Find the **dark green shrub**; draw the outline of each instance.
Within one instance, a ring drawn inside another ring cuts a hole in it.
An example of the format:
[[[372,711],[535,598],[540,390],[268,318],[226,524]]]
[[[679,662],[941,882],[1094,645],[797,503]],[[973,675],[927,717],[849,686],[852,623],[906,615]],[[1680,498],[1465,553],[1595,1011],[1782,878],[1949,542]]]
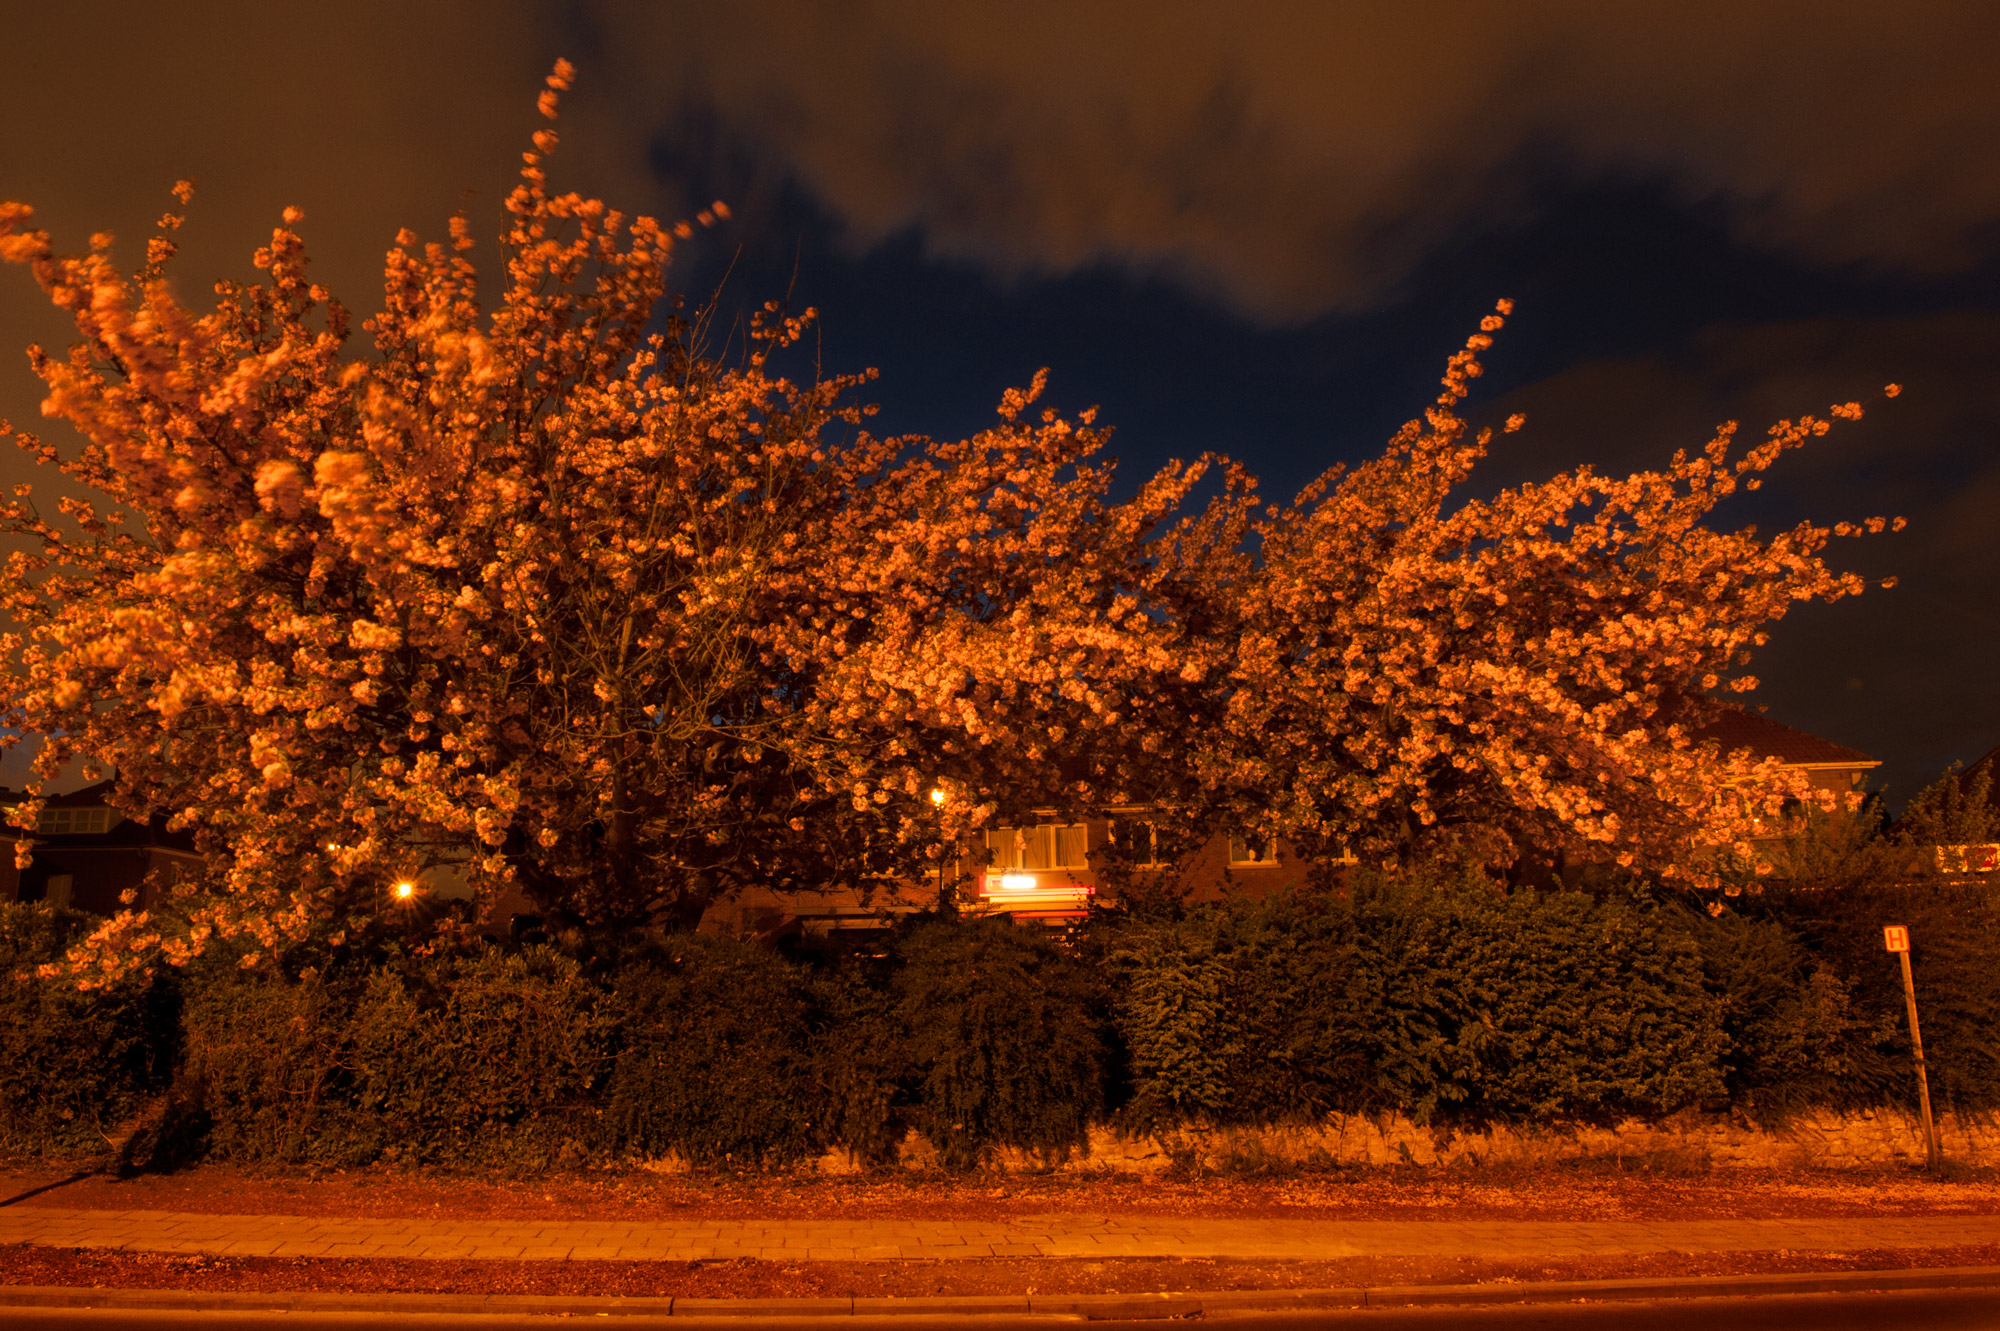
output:
[[[1237,968],[1217,937],[1218,914],[1209,911],[1190,918],[1140,920],[1118,931],[1109,956],[1118,978],[1116,1005],[1117,1026],[1127,1055],[1131,1090],[1120,1116],[1128,1127],[1144,1132],[1171,1131],[1185,1124],[1215,1123],[1225,1116],[1236,1096],[1243,1033],[1240,1009],[1231,1000],[1237,987]]]
[[[910,1060],[894,994],[886,969],[852,958],[847,964],[814,972],[817,1019],[813,1030],[814,1077],[824,1099],[830,1143],[846,1149],[860,1162],[874,1168],[893,1164],[910,1126],[908,1100],[901,1087],[910,1075]]]
[[[315,970],[298,979],[240,968],[235,950],[218,945],[189,967],[184,979],[183,1050],[176,1097],[195,1131],[204,1131],[210,1151],[227,1158],[288,1163],[360,1164],[381,1151],[381,1134],[352,1114],[353,1020],[359,984],[331,981]]]
[[[942,1165],[955,1170],[977,1167],[1001,1147],[1019,1148],[1056,1163],[1087,1144],[1087,1126],[1103,1109],[1108,1054],[1105,1029],[1110,997],[1098,977],[1051,941],[1004,921],[940,919],[917,924],[900,942],[893,982],[897,1017],[910,1074],[912,1122],[937,1146]]]
[[[1927,891],[1915,884],[1905,891],[1905,901],[1884,900],[1875,915],[1900,915],[1892,922],[1909,924],[1912,938],[1911,961],[1931,1090],[1939,1108],[1954,1112],[1988,1114],[2000,1109],[2000,937],[1992,884],[1957,886],[1940,884]],[[1856,948],[1853,988],[1878,1026],[1895,1032],[1885,1043],[1893,1072],[1888,1078],[1887,1102],[1913,1105],[1915,1081],[1910,1061],[1903,990],[1898,960],[1881,949],[1880,924],[1856,919],[1850,937],[1867,931],[1875,948]]]
[[[1854,1104],[1858,1088],[1882,1083],[1881,1047],[1888,1036],[1877,1012],[1872,1018],[1856,1010],[1847,980],[1808,951],[1792,928],[1768,914],[1727,911],[1715,917],[1694,908],[1682,911],[1683,925],[1700,948],[1708,986],[1717,1003],[1719,1022],[1728,1043],[1722,1061],[1725,1091],[1731,1102],[1761,1118],[1780,1118],[1802,1110]]]
[[[1507,891],[1475,872],[1354,873],[1344,892],[1325,887],[1112,920],[1065,937],[1000,921],[926,918],[894,933],[883,957],[785,959],[741,940],[685,936],[583,965],[547,947],[418,961],[382,946],[314,955],[315,965],[281,974],[242,970],[220,949],[185,975],[182,1099],[220,1154],[246,1159],[338,1163],[383,1159],[539,1164],[597,1150],[679,1154],[700,1165],[788,1166],[840,1144],[870,1163],[887,1163],[910,1128],[927,1134],[950,1169],[974,1168],[1005,1147],[1063,1160],[1113,1104],[1128,1129],[1168,1134],[1188,1122],[1227,1128],[1316,1120],[1329,1112],[1399,1112],[1439,1125],[1648,1117],[1725,1094],[1758,1115],[1907,1103],[1914,1096],[1896,961],[1881,951],[1882,922],[1911,926],[1935,1096],[1942,1108],[1981,1113],[2000,1105],[2000,906],[1991,887],[1924,880],[1746,894],[1718,919],[1629,891]],[[0,1099],[8,1140],[79,1140],[158,1079],[145,1054],[171,1043],[135,994],[59,995],[19,983],[9,990]],[[30,907],[9,917],[8,956],[53,957],[84,923]]]
[[[592,1092],[609,1063],[610,1021],[601,991],[583,976],[577,962],[547,948],[510,954],[496,950],[429,960],[381,959],[373,969],[324,973],[310,969],[297,976],[235,968],[224,952],[203,960],[188,981],[183,1075],[190,1109],[206,1117],[212,1151],[231,1158],[347,1165],[377,1159],[535,1163],[582,1152],[597,1132]]]
[[[1449,996],[1440,1024],[1450,1041],[1437,1067],[1454,1092],[1438,1096],[1474,1118],[1611,1120],[1629,1114],[1657,1114],[1721,1093],[1719,1061],[1724,1041],[1694,942],[1668,913],[1645,901],[1615,896],[1597,899],[1583,893],[1518,891],[1508,895],[1474,892],[1455,895],[1436,918],[1450,933],[1438,942],[1440,992]]]
[[[13,1151],[61,1153],[106,1146],[105,1136],[164,1086],[172,1064],[176,995],[169,976],[134,980],[80,992],[70,980],[36,977],[36,967],[60,961],[70,946],[99,923],[93,916],[36,903],[0,903],[0,1147]]]
[[[812,994],[804,971],[746,940],[697,935],[671,937],[665,949],[629,960],[612,972],[609,982],[623,1040],[607,1089],[607,1128],[621,1148],[657,1157],[673,1150],[697,1165],[788,1165],[820,1153],[837,1129],[840,1106],[822,1093],[815,1076]]]
[[[1374,1070],[1364,1062],[1366,1038],[1355,1021],[1353,920],[1347,903],[1329,893],[1284,893],[1257,903],[1239,898],[1195,909],[1179,919],[1141,923],[1121,931],[1109,955],[1119,981],[1118,1028],[1129,1059],[1132,1093],[1120,1116],[1128,1127],[1143,1130],[1172,1129],[1184,1121],[1243,1127],[1312,1119],[1336,1108],[1356,1108]]]
[[[1932,1094],[1940,1109],[1984,1114],[2000,1109],[2000,966],[2000,889],[1985,882],[1953,883],[1929,877],[1900,881],[1869,883],[1840,893],[1775,889],[1750,907],[1771,915],[1797,934],[1805,949],[1840,981],[1851,996],[1855,1028],[1845,1051],[1853,1070],[1827,1084],[1828,1107],[1914,1106],[1916,1090],[1899,962],[1883,947],[1882,926],[1907,925]],[[1807,1085],[1795,1098],[1813,1100],[1816,1088]]]
[[[1246,1126],[1316,1119],[1331,1111],[1363,1111],[1388,1102],[1377,1085],[1395,1072],[1380,1060],[1404,1050],[1402,1040],[1387,1040],[1367,1023],[1385,1016],[1370,994],[1380,975],[1365,967],[1369,941],[1359,935],[1351,900],[1320,888],[1279,894],[1260,903],[1236,902],[1220,916],[1221,940],[1237,960],[1229,1001],[1241,1025],[1237,1083],[1228,1120]]]
[[[2000,974],[1991,962],[2000,943],[2000,876],[1962,873],[1938,848],[1991,843],[2000,820],[1990,800],[1990,773],[1953,771],[1913,797],[1899,822],[1885,826],[1879,799],[1872,797],[1855,815],[1804,812],[1770,854],[1781,881],[1756,880],[1710,928],[1696,920],[1711,979],[1731,1011],[1731,1093],[1754,1112],[1914,1106],[1915,1084],[1899,964],[1883,949],[1881,931],[1887,923],[1909,926],[1934,1101],[1962,1112],[1989,1113],[2000,1106]]]
[[[1118,1017],[1134,1075],[1127,1120],[1138,1127],[1170,1126],[1182,1115],[1233,1126],[1312,1120],[1330,1111],[1407,1113],[1420,1121],[1615,1117],[1666,1110],[1719,1092],[1723,1039],[1695,945],[1678,918],[1642,900],[1564,892],[1508,894],[1476,874],[1357,875],[1348,895],[1316,889],[1257,902],[1229,901],[1127,930],[1112,953],[1123,983]]]
[[[576,960],[546,946],[515,952],[491,949],[374,974],[354,1013],[352,1032],[352,1109],[364,1121],[380,1125],[384,1155],[420,1160],[503,1160],[524,1163],[581,1155],[597,1135],[594,1091],[609,1069],[615,1019],[600,987],[586,978]]]

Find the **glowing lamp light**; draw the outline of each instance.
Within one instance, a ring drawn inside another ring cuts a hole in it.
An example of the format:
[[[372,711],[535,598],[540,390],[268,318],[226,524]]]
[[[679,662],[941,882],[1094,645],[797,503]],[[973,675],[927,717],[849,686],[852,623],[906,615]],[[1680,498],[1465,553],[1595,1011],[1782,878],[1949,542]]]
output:
[[[413,897],[417,888],[413,882],[405,880],[395,884],[393,890],[395,896],[400,900],[407,900]]]
[[[934,805],[942,806],[946,800],[946,793],[940,788],[933,788],[929,793],[929,797]]]
[[[1001,891],[1033,891],[1036,886],[1036,880],[1033,874],[1017,873],[1005,873],[999,877],[999,886]]]

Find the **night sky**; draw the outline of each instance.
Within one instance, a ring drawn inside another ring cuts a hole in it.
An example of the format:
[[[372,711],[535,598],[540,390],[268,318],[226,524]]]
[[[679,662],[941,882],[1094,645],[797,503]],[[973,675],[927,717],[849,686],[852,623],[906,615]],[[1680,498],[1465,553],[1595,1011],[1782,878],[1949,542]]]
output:
[[[772,297],[820,307],[825,368],[879,367],[883,429],[957,435],[983,427],[1002,390],[1048,365],[1057,405],[1101,405],[1131,471],[1213,448],[1244,459],[1280,499],[1335,461],[1363,458],[1431,398],[1444,359],[1498,296],[1519,302],[1472,406],[1480,420],[1526,411],[1528,430],[1502,440],[1476,487],[1486,491],[1584,461],[1609,470],[1654,465],[1736,417],[1751,438],[1772,421],[1904,383],[1906,394],[1783,463],[1761,494],[1719,515],[1730,525],[1906,515],[1906,533],[1834,546],[1835,562],[1901,585],[1788,617],[1757,667],[1768,714],[1884,759],[1877,784],[1897,804],[1944,767],[2000,744],[2000,370],[2000,6],[1968,4],[1432,4],[537,4],[486,1],[322,6],[101,4],[84,11],[13,3],[1,66],[10,94],[0,196],[31,202],[64,250],[112,229],[131,264],[177,177],[197,181],[176,273],[184,296],[236,275],[286,204],[302,205],[318,273],[354,308],[373,309],[381,254],[400,224],[437,239],[454,208],[492,237],[543,74],[558,55],[578,65],[553,182],[672,220],[722,197],[736,218],[683,253],[675,286],[730,309]],[[0,415],[35,423],[40,392],[18,348],[67,340],[24,271],[0,272]]]

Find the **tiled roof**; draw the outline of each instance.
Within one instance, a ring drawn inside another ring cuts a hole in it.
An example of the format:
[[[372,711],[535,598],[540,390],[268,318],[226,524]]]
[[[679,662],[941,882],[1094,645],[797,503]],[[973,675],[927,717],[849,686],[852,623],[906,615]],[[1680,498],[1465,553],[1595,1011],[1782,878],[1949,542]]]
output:
[[[44,807],[94,807],[107,806],[107,799],[115,783],[109,779],[67,793],[49,796]]]
[[[1968,775],[1983,768],[1992,771],[1996,778],[2000,778],[2000,747],[1996,747],[1970,765],[1965,770]]]
[[[114,786],[113,780],[105,780],[70,792],[46,796],[43,803],[45,808],[79,807],[108,807],[107,798]],[[0,785],[0,805],[12,805],[26,798],[25,791],[19,791]]]
[[[133,820],[113,811],[112,825],[102,833],[36,833],[38,837],[56,836],[61,839],[55,843],[70,848],[93,847],[153,847],[193,854],[196,849],[191,833],[166,831],[164,818],[157,816],[149,820]],[[108,807],[107,798],[115,783],[107,780],[71,792],[46,797],[44,809]],[[0,786],[0,806],[13,805],[25,797],[24,793]],[[10,844],[21,835],[18,829],[0,823],[0,840]]]
[[[1983,771],[1987,774],[1989,783],[1987,801],[1989,805],[2000,807],[2000,747],[1996,747],[1958,773],[1954,779],[1964,791],[1974,775]]]
[[[1717,740],[1723,752],[1729,753],[1748,748],[1757,758],[1774,757],[1787,765],[1844,765],[1858,768],[1878,766],[1879,762],[1856,750],[1740,709],[1726,708],[1713,721],[1693,732],[1697,740]]]

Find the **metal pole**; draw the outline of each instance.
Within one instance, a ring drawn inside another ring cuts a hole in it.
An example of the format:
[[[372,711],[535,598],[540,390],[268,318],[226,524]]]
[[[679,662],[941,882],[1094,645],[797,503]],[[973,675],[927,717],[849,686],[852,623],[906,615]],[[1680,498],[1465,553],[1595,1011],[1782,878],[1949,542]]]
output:
[[[1928,1168],[1934,1171],[1940,1168],[1942,1163],[1941,1147],[1933,1117],[1925,1061],[1922,1048],[1910,955],[1906,949],[1897,953],[1900,961],[1915,1064],[1919,1083],[1920,1097],[1925,1133]]]

